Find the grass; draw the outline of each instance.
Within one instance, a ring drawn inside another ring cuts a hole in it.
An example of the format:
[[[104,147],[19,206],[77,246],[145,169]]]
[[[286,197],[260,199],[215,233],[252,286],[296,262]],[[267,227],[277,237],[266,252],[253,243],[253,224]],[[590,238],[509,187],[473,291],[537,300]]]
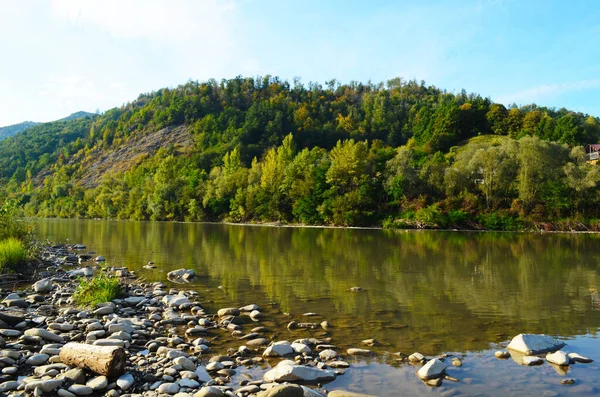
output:
[[[108,302],[118,297],[121,292],[118,278],[112,278],[103,273],[99,273],[90,279],[81,278],[73,296],[73,299],[77,305],[87,307],[93,307],[100,303]]]
[[[11,270],[15,270],[26,263],[27,257],[27,250],[23,242],[15,238],[7,238],[7,239],[0,241],[0,272],[5,272]]]

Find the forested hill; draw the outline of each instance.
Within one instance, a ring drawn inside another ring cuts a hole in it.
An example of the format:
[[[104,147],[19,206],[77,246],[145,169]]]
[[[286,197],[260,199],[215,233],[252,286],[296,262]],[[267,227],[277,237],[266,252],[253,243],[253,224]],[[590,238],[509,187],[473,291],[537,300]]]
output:
[[[565,109],[550,109],[533,105],[507,108],[477,94],[451,93],[419,82],[394,79],[384,84],[338,83],[334,79],[325,85],[284,81],[268,76],[264,78],[237,78],[223,81],[189,82],[176,88],[141,95],[134,101],[95,117],[41,124],[0,142],[0,176],[4,194],[21,202],[27,215],[175,220],[275,221],[310,224],[465,227],[513,229],[543,221],[579,221],[592,227],[600,210],[598,190],[599,167],[589,163],[581,145],[600,142],[600,119]]]
[[[0,140],[13,136],[20,132],[41,124],[43,124],[39,122],[26,121],[24,122],[4,127],[0,127]],[[83,111],[79,111],[57,121],[63,121],[72,120],[84,117],[91,117],[95,116],[95,114]]]
[[[26,121],[24,122],[4,127],[0,127],[0,140],[15,135],[20,132],[39,124],[38,122]]]

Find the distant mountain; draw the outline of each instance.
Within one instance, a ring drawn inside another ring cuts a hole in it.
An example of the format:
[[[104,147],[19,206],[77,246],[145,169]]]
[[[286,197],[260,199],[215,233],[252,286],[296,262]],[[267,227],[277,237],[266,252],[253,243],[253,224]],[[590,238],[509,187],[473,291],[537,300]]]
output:
[[[7,138],[35,126],[44,123],[29,121],[24,122],[4,127],[0,127],[0,140]],[[85,117],[92,117],[96,114],[83,111],[78,111],[64,118],[55,121],[68,121],[77,119]]]
[[[96,115],[97,114],[93,113],[83,111],[79,111],[74,113],[64,118],[57,120],[58,121],[67,121],[81,118],[86,117],[92,117]]]
[[[29,121],[24,122],[4,127],[0,127],[0,140],[7,138],[32,127],[41,124],[41,123]]]

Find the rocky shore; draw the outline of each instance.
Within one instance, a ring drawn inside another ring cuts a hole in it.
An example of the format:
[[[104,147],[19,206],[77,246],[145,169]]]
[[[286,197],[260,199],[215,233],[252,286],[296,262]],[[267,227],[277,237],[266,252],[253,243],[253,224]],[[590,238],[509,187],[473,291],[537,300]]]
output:
[[[24,395],[73,397],[90,395],[155,397],[172,395],[178,397],[253,396],[270,397],[367,396],[342,390],[327,391],[327,383],[344,374],[353,356],[370,356],[374,354],[368,347],[376,345],[377,341],[369,339],[363,341],[363,346],[340,350],[328,335],[329,322],[280,324],[283,329],[322,329],[321,337],[292,340],[278,340],[275,331],[261,324],[265,319],[260,307],[250,302],[242,307],[227,307],[210,314],[203,306],[202,297],[187,284],[196,275],[190,270],[182,269],[169,273],[169,280],[180,283],[177,289],[160,282],[146,283],[124,268],[102,266],[103,258],[92,253],[82,254],[76,251],[86,248],[80,245],[67,247],[57,246],[44,252],[44,268],[37,272],[40,280],[20,290],[3,290],[0,308],[0,393],[12,396]],[[119,298],[88,308],[79,308],[74,305],[72,296],[81,277],[91,277],[96,271],[120,278],[122,294]],[[461,358],[444,356],[428,358],[417,352],[407,356],[397,352],[395,360],[415,365],[416,376],[430,386],[439,386],[444,380],[459,381],[448,373],[451,366],[462,366]],[[583,362],[590,359],[577,355],[564,357],[559,354],[548,359],[567,365],[573,360]],[[213,346],[215,341],[227,338],[238,347],[220,351]],[[105,360],[122,361],[105,371],[96,363]],[[268,368],[259,379],[252,375],[257,366]],[[499,352],[497,356],[501,359],[511,356],[506,352]],[[536,344],[535,338],[520,338]],[[527,357],[538,352],[529,352],[523,347]],[[547,345],[545,351],[559,350],[553,348]]]

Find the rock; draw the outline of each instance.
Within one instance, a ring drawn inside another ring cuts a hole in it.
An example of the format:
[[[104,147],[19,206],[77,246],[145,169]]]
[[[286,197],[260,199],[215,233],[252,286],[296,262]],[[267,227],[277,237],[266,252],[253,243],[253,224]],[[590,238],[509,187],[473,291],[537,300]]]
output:
[[[255,304],[251,304],[239,308],[240,312],[246,312],[259,311],[260,309],[261,308],[257,305]]]
[[[0,383],[0,393],[2,393],[10,391],[15,390],[19,387],[20,383],[16,381],[8,381],[6,382]]]
[[[532,366],[539,365],[543,364],[543,359],[539,357],[535,356],[525,356],[521,358],[522,365]]]
[[[167,278],[171,281],[178,282],[188,282],[192,280],[196,275],[194,271],[195,270],[182,268],[170,272],[167,274]]]
[[[324,361],[327,361],[332,360],[338,357],[338,353],[335,351],[331,349],[327,349],[320,352],[319,353],[319,358]]]
[[[25,331],[25,335],[28,336],[38,336],[46,340],[54,342],[63,343],[65,342],[64,338],[61,336],[40,328],[33,328]]]
[[[91,388],[95,391],[98,391],[106,389],[108,385],[108,378],[105,376],[97,376],[87,381],[86,385]]]
[[[72,277],[93,277],[93,273],[89,268],[85,267],[84,268],[72,270],[68,272],[69,276]]]
[[[180,379],[177,383],[178,383],[180,387],[184,387],[194,389],[198,388],[200,385],[200,383],[193,379],[187,378],[182,378],[184,379]]]
[[[310,355],[312,352],[310,348],[310,347],[303,343],[295,342],[291,344],[292,349],[298,354],[303,354]]]
[[[336,390],[329,392],[326,397],[376,397],[376,396],[364,394],[357,393],[341,390]]]
[[[72,393],[62,388],[57,391],[58,396],[63,397],[75,397],[75,394]]]
[[[98,308],[91,313],[97,316],[101,316],[104,315],[111,314],[114,312],[114,308],[111,306],[109,305]]]
[[[157,391],[160,393],[168,394],[173,395],[179,392],[180,386],[176,383],[163,383],[158,387]]]
[[[445,373],[446,367],[439,359],[433,359],[429,361],[422,367],[417,371],[417,374],[420,379],[426,381],[426,380],[435,379],[442,377]]]
[[[352,292],[359,292],[365,290],[362,287],[356,286],[355,287],[351,287],[350,290]]]
[[[217,313],[219,317],[222,317],[230,315],[237,316],[240,314],[240,310],[237,308],[223,308],[219,310],[218,311]]]
[[[222,390],[214,386],[210,386],[208,387],[204,387],[194,394],[193,397],[226,397]]]
[[[29,365],[34,366],[38,366],[46,363],[48,360],[50,356],[46,354],[36,354],[31,356],[26,360],[26,364]]]
[[[452,365],[456,367],[461,367],[462,365],[462,361],[458,358],[453,358],[452,361]]]
[[[74,384],[68,388],[68,391],[76,395],[87,396],[87,395],[91,395],[93,393],[93,389],[91,387],[84,385],[78,384]]]
[[[98,256],[94,258],[94,261],[97,262],[102,262],[106,261],[105,257],[101,256]]]
[[[247,346],[251,347],[264,346],[269,344],[269,342],[267,339],[263,338],[255,338],[257,339],[252,339],[246,342],[245,342]]]
[[[133,385],[135,380],[132,374],[131,373],[127,373],[123,375],[122,375],[118,378],[116,382],[118,387],[123,390],[127,390]]]
[[[361,355],[363,356],[370,355],[372,354],[371,350],[358,348],[349,348],[351,349],[347,349],[347,354],[352,355]]]
[[[250,312],[249,317],[254,321],[259,321],[263,316],[261,312],[257,310],[252,310],[254,311]]]
[[[282,357],[287,355],[294,354],[294,350],[290,342],[286,341],[280,341],[274,343],[268,347],[263,353],[263,357]]]
[[[257,397],[304,397],[304,389],[300,386],[292,384],[284,384],[286,385],[275,386],[265,391],[259,393]]]
[[[557,351],[554,353],[548,353],[546,356],[546,360],[550,363],[552,363],[561,366],[569,365],[570,361],[570,360],[567,354],[563,351]]]
[[[541,335],[533,334],[519,334],[513,338],[507,347],[510,349],[529,355],[541,354],[558,350],[565,346],[565,343],[557,340],[550,336],[539,334]]]
[[[80,368],[74,368],[64,373],[63,378],[64,379],[66,379],[75,384],[79,384],[83,385],[86,384],[86,375],[84,370]]]
[[[179,306],[192,303],[186,296],[180,295],[165,295],[162,300],[167,306],[172,307],[176,307],[178,308]]]
[[[218,371],[224,368],[224,366],[222,363],[218,362],[211,362],[206,365],[206,369],[209,373],[210,372]]]
[[[421,353],[415,352],[408,357],[408,361],[413,363],[425,361],[425,358]]]
[[[568,356],[572,361],[582,363],[589,363],[593,362],[593,360],[587,357],[582,356],[577,353],[569,353]]]
[[[349,368],[350,366],[350,364],[344,361],[338,360],[340,361],[337,361],[327,362],[327,366],[331,367],[332,368]]]
[[[190,359],[186,357],[178,357],[173,360],[173,363],[177,365],[181,365],[182,368],[186,370],[193,371],[196,369],[196,364]]]
[[[28,308],[30,304],[23,299],[12,299],[8,300],[6,299],[2,302],[8,307]]]
[[[506,351],[496,351],[494,354],[495,357],[499,359],[505,359],[510,358],[510,353]]]
[[[561,384],[566,385],[571,385],[575,383],[575,380],[570,378],[569,379],[565,379],[561,380]]]
[[[264,374],[263,378],[265,382],[272,382],[297,381],[311,383],[324,382],[334,380],[336,375],[334,372],[328,370],[324,370],[313,367],[309,367],[298,365],[293,361],[289,360],[285,360],[280,362],[277,366]]]
[[[53,287],[53,285],[50,279],[47,278],[45,279],[40,280],[33,284],[33,288],[35,292],[40,293],[47,293],[51,291]]]
[[[62,385],[63,381],[62,379],[49,379],[47,380],[42,380],[30,382],[26,384],[25,389],[27,391],[32,391],[38,388],[45,393],[49,393]]]

